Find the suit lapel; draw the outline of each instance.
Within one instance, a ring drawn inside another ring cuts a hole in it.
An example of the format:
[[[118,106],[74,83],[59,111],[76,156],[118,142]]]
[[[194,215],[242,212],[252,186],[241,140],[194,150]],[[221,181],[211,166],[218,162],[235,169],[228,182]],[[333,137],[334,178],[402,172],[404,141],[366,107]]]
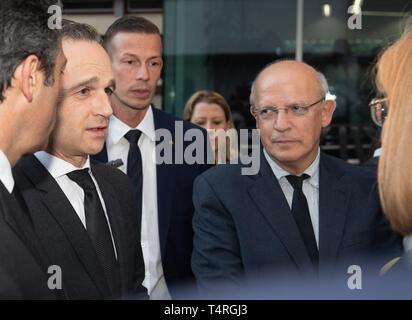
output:
[[[117,256],[117,260],[119,264],[121,278],[122,288],[123,293],[127,294],[128,272],[129,272],[128,267],[126,250],[125,245],[126,241],[123,236],[123,232],[122,213],[121,215],[122,209],[120,206],[111,186],[108,182],[104,180],[104,176],[95,165],[91,161],[91,168],[94,176],[97,181],[98,185],[103,197],[110,224],[111,232],[112,230]]]
[[[98,262],[96,254],[86,230],[67,198],[55,180],[43,166],[33,155],[24,159],[31,170],[25,170],[25,173],[37,189],[42,191],[42,202],[60,226],[63,231],[66,235],[68,241],[73,247],[88,273],[104,296],[110,294],[109,288],[101,267]]]
[[[347,210],[347,202],[349,190],[346,190],[344,186],[340,181],[344,173],[335,164],[332,169],[330,165],[330,160],[326,155],[321,154],[319,173],[319,249],[320,269],[327,267],[327,263],[333,263],[337,257],[339,247],[343,234]]]
[[[22,226],[17,223],[18,215],[24,215],[27,213],[20,212],[19,213],[20,209],[17,205],[14,200],[4,187],[0,181],[0,186],[2,194],[1,197],[3,201],[1,202],[4,207],[4,219],[14,231],[15,231],[30,250],[32,254],[37,261],[44,269],[45,272],[50,265],[49,257],[48,259],[44,249],[41,245],[39,239],[35,233],[32,225],[26,225],[25,220],[19,219],[22,221],[19,223],[25,223]]]
[[[289,253],[291,257],[298,267],[305,273],[312,269],[312,265],[304,244],[290,210],[289,206],[281,188],[277,180],[265,158],[263,152],[261,152],[261,167],[256,179],[249,189],[250,196],[259,211],[265,218]]]
[[[158,213],[159,235],[161,253],[163,255],[169,229],[171,212],[170,208],[172,208],[174,185],[177,167],[173,164],[166,164],[156,164],[156,171],[157,193]],[[172,159],[175,159],[175,150],[174,146],[175,128],[170,126],[170,124],[160,111],[152,106],[155,130],[162,128],[167,129],[171,132],[173,148],[172,149]],[[160,141],[156,141],[156,145],[160,143]]]

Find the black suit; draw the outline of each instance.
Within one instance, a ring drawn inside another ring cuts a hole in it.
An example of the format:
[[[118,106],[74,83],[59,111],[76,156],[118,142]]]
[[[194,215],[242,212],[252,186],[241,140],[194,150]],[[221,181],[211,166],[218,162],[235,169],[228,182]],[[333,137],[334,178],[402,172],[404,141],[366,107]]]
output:
[[[175,297],[174,284],[179,284],[193,281],[193,276],[190,265],[193,238],[192,219],[194,210],[192,199],[193,182],[196,177],[213,165],[207,164],[207,149],[210,145],[206,130],[203,129],[187,121],[183,121],[161,110],[151,107],[153,111],[154,123],[155,130],[160,129],[168,129],[170,132],[175,145],[175,122],[178,121],[182,122],[183,130],[183,136],[190,129],[196,129],[201,130],[205,144],[203,161],[204,159],[204,164],[187,164],[184,160],[182,164],[156,164],[158,214],[159,234],[161,254],[164,275],[171,295]],[[91,157],[104,163],[112,159],[108,159],[106,145],[98,155]],[[182,141],[184,150],[192,141]],[[175,159],[175,151],[173,147],[173,155],[172,159]],[[161,143],[158,140],[156,144]],[[213,152],[208,151],[213,155]]]
[[[279,183],[262,152],[258,175],[241,175],[241,165],[220,165],[199,176],[195,181],[194,194],[195,213],[194,218],[194,250],[192,260],[193,271],[199,284],[205,291],[220,288],[213,280],[224,281],[232,284],[241,282],[243,276],[260,279],[269,273],[275,277],[286,274],[312,277],[313,271],[310,259]],[[331,269],[346,278],[348,265],[364,263],[370,259],[377,259],[377,266],[391,257],[397,257],[402,251],[402,237],[390,230],[388,223],[382,214],[376,189],[376,178],[374,173],[348,164],[341,160],[321,154],[319,168],[319,275],[330,275]]]
[[[64,298],[64,292],[60,290],[50,290],[47,285],[49,275],[46,273],[49,265],[48,259],[44,252],[39,240],[35,234],[29,221],[18,205],[14,198],[10,195],[0,181],[0,299],[49,299]]]
[[[98,261],[94,248],[85,228],[65,195],[55,180],[34,155],[23,157],[13,170],[16,183],[19,187],[30,211],[35,230],[42,242],[53,264],[60,266],[62,270],[63,286],[70,299],[101,299],[110,297],[110,291],[101,266]],[[135,198],[132,186],[127,177],[119,170],[91,161],[91,170],[98,184],[104,200],[117,252],[117,258],[120,269],[122,297],[138,298],[145,297],[145,289],[141,284],[144,278],[144,266],[140,243],[140,226],[137,218]]]

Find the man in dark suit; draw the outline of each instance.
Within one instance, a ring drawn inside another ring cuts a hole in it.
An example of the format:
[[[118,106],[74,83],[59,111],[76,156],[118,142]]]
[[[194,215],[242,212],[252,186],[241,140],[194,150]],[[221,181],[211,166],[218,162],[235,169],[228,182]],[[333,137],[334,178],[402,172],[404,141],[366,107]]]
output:
[[[138,194],[143,196],[138,210],[142,223],[141,241],[146,271],[144,284],[147,288],[151,299],[166,299],[177,296],[176,288],[183,283],[193,282],[193,276],[190,265],[190,260],[192,249],[193,233],[191,223],[193,214],[192,191],[194,178],[211,166],[214,162],[206,131],[188,122],[180,120],[169,114],[155,108],[151,104],[162,69],[162,47],[159,29],[151,22],[141,17],[125,16],[114,22],[108,29],[105,35],[105,47],[111,58],[117,88],[110,99],[114,114],[111,118],[108,137],[104,149],[95,159],[104,162],[121,159],[123,163],[119,168],[131,178]],[[198,153],[200,161],[189,164],[182,152],[192,143],[193,138],[187,135],[196,131],[202,148]],[[161,158],[168,158],[172,161],[162,162]]]
[[[335,106],[334,101],[325,99],[328,89],[326,81],[322,75],[306,64],[294,61],[281,61],[269,65],[260,72],[252,86],[251,97],[251,110],[261,134],[262,148],[258,175],[241,175],[241,165],[225,165],[214,168],[196,178],[194,189],[194,250],[192,258],[192,268],[199,285],[204,293],[226,292],[244,281],[254,284],[266,279],[265,288],[271,287],[275,294],[277,287],[269,282],[288,284],[283,280],[300,281],[295,279],[309,279],[335,276],[342,289],[347,290],[348,267],[352,265],[368,266],[362,271],[369,271],[368,259],[383,261],[389,256],[396,256],[402,249],[402,238],[391,231],[381,212],[374,173],[351,165],[321,153],[319,147],[321,128],[329,125]]]
[[[47,144],[47,140],[55,121],[56,103],[58,96],[61,73],[64,69],[66,59],[61,49],[60,31],[49,29],[47,22],[50,17],[47,13],[48,7],[56,4],[56,1],[37,0],[29,1],[10,0],[0,2],[0,148],[0,299],[49,299],[64,298],[64,292],[53,290],[48,286],[49,276],[48,271],[51,264],[35,234],[24,204],[19,197],[12,174],[11,169],[23,154],[39,150]]]
[[[142,284],[144,276],[144,264],[139,239],[140,235],[139,222],[136,212],[136,199],[133,188],[127,176],[117,169],[89,160],[89,154],[95,154],[102,149],[107,133],[109,118],[112,113],[109,98],[114,89],[114,81],[109,57],[99,42],[99,35],[93,27],[64,20],[62,30],[63,36],[62,47],[68,60],[66,69],[62,79],[62,91],[58,106],[56,126],[52,133],[46,150],[22,158],[14,169],[15,180],[28,207],[35,230],[50,258],[51,262],[59,268],[62,276],[61,285],[70,299],[140,298],[148,295]]]

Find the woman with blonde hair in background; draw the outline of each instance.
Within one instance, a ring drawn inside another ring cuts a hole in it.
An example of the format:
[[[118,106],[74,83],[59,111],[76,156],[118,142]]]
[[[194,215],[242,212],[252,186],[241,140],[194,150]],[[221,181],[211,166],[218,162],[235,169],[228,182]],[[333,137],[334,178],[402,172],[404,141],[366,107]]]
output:
[[[395,43],[386,49],[379,59],[376,66],[377,70],[376,84],[383,97],[371,103],[373,120],[383,123],[382,138],[382,153],[380,157],[378,168],[378,180],[380,197],[383,210],[387,216],[393,229],[405,237],[412,235],[412,100],[412,30],[410,27]],[[393,260],[385,266],[383,271],[389,270],[388,274],[399,272],[404,275],[406,271],[411,279],[412,272],[412,250],[407,250],[402,257]]]
[[[194,93],[188,100],[185,106],[182,118],[208,130],[210,141],[215,154],[215,158],[216,164],[224,163],[236,157],[237,157],[237,134],[232,122],[231,110],[226,100],[221,95],[214,91],[202,90]]]

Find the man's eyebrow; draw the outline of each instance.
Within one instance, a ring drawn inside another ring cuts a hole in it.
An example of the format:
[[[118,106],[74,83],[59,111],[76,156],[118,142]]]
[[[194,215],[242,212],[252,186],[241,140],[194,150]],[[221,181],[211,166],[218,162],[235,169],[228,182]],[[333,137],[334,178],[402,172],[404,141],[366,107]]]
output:
[[[68,89],[63,90],[66,92],[71,91],[72,91],[78,88],[93,84],[99,81],[100,80],[96,77],[91,77],[93,78],[90,78],[74,85]]]
[[[126,53],[123,54],[123,57],[127,55],[128,56],[130,56],[136,59],[140,59],[139,58],[136,54],[126,52]],[[161,56],[152,56],[148,58],[148,60],[157,58],[161,58]]]

